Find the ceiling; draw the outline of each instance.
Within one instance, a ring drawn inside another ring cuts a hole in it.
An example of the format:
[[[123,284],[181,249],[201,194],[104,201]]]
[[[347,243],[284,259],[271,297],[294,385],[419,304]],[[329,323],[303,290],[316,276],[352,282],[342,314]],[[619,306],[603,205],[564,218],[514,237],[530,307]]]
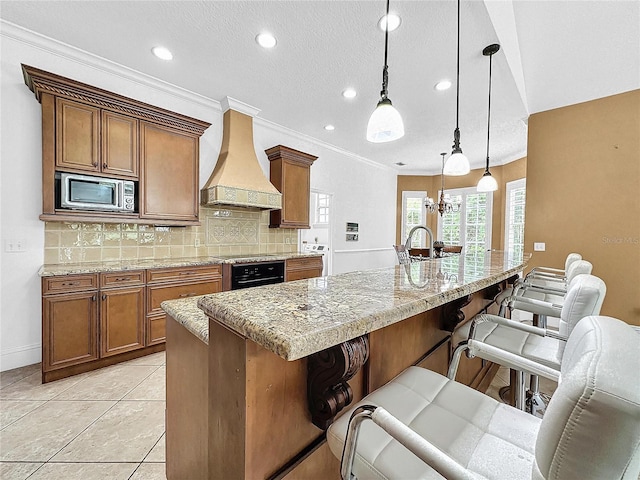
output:
[[[439,173],[441,165],[440,152],[450,152],[455,128],[456,8],[455,0],[391,1],[391,10],[402,17],[401,27],[389,35],[389,97],[404,119],[406,134],[402,139],[384,144],[371,144],[364,139],[368,118],[380,97],[385,34],[376,26],[385,9],[385,1],[24,1],[1,1],[0,18],[217,101],[229,96],[260,109],[260,117],[406,173]],[[496,42],[503,46],[493,59],[491,130],[491,163],[504,164],[526,155],[527,117],[534,113],[640,88],[640,3],[636,0],[575,1],[571,0],[463,0],[461,10],[460,118],[461,146],[474,168],[482,168],[486,155],[488,76],[488,58],[482,55],[483,47]],[[273,50],[264,50],[253,40],[262,30],[272,32],[279,42]],[[171,49],[175,58],[169,62],[156,59],[149,51],[158,44]],[[437,92],[433,86],[444,78],[454,81],[452,89]],[[348,101],[340,93],[349,86],[359,93]],[[323,128],[327,123],[336,126],[330,133]]]

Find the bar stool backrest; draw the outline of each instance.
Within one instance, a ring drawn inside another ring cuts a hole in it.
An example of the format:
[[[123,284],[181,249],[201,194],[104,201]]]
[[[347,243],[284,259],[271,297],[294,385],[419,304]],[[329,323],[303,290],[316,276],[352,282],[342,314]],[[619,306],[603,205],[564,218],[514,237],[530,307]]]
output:
[[[571,335],[574,328],[581,319],[589,315],[599,315],[606,293],[606,284],[598,277],[586,274],[582,274],[577,276],[573,279],[566,296],[562,307],[559,326],[559,333],[567,337]]]
[[[532,479],[620,479],[637,478],[640,469],[640,336],[627,324],[614,318],[601,316],[587,316],[578,323],[568,340],[561,365],[561,378],[558,388],[552,397],[544,415],[536,442],[535,459],[532,470]]]

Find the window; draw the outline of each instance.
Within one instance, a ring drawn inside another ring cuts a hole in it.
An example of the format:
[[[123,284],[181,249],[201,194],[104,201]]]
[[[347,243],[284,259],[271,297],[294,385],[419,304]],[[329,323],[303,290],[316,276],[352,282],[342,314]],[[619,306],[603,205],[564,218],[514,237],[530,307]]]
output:
[[[505,250],[512,252],[519,258],[524,252],[524,233],[525,211],[526,187],[526,180],[525,178],[506,183],[506,203],[505,234]]]
[[[402,216],[403,220],[401,234],[401,244],[405,243],[409,233],[412,228],[419,225],[425,225],[426,219],[426,210],[425,205],[426,192],[422,191],[402,191]],[[426,235],[424,230],[420,229],[414,235],[412,239],[412,247],[422,248],[425,247],[425,241]]]
[[[452,189],[444,192],[449,194],[452,201],[461,204],[460,212],[446,213],[438,220],[438,238],[446,244],[453,245],[463,245],[463,253],[472,253],[482,254],[491,248],[492,192],[478,193],[474,187],[468,188]]]
[[[330,197],[328,194],[318,193],[313,192],[312,195],[315,201],[315,205],[314,224],[321,224],[325,225],[329,223],[330,210]]]

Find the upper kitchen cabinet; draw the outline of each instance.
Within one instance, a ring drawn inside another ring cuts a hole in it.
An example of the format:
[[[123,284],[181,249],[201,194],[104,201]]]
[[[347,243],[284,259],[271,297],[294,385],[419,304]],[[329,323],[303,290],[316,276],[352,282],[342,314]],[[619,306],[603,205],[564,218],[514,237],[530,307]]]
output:
[[[270,228],[309,228],[310,176],[310,167],[318,157],[298,151],[288,147],[277,145],[265,151],[270,162],[270,182],[282,193],[282,209],[270,211]]]
[[[140,218],[193,222],[197,222],[199,205],[198,190],[198,135],[190,135],[174,129],[145,122],[141,122],[140,134],[142,169],[140,185],[141,196],[140,201]],[[185,192],[195,192],[195,195],[185,195]]]
[[[138,178],[138,120],[130,117],[65,98],[57,97],[55,103],[55,112],[56,152],[55,157],[56,169],[62,171],[102,172],[115,176]]]
[[[43,211],[40,219],[50,221],[119,222],[169,225],[198,225],[198,206],[199,138],[211,124],[166,110],[38,69],[22,65],[25,82],[42,106]],[[67,172],[134,181],[136,212],[102,211],[62,208],[60,198],[60,182],[56,183],[56,172]]]

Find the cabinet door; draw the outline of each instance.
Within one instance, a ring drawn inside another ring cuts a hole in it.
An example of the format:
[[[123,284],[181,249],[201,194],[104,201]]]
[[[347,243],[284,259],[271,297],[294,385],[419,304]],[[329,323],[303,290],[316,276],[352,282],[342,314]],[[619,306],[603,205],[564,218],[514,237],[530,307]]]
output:
[[[161,314],[159,315],[153,315],[147,317],[147,341],[146,345],[148,346],[166,342],[166,315]]]
[[[310,173],[309,166],[291,162],[283,162],[283,183],[282,187],[283,199],[281,227],[304,228],[309,228],[309,203],[310,181]]]
[[[94,171],[100,171],[99,158],[99,127],[100,113],[99,109],[74,101],[62,98],[56,98],[56,166],[75,170]]]
[[[97,291],[72,294],[65,294],[43,297],[43,371],[49,371],[98,359],[97,308]]]
[[[101,358],[144,347],[144,325],[145,321],[144,302],[144,286],[139,287],[123,288],[101,291],[100,328],[100,348]]]
[[[141,158],[140,217],[150,219],[189,221],[198,222],[198,138],[170,128],[141,122],[140,127]]]
[[[107,111],[102,111],[102,171],[112,174],[137,178],[138,176],[138,120],[130,117]]]

